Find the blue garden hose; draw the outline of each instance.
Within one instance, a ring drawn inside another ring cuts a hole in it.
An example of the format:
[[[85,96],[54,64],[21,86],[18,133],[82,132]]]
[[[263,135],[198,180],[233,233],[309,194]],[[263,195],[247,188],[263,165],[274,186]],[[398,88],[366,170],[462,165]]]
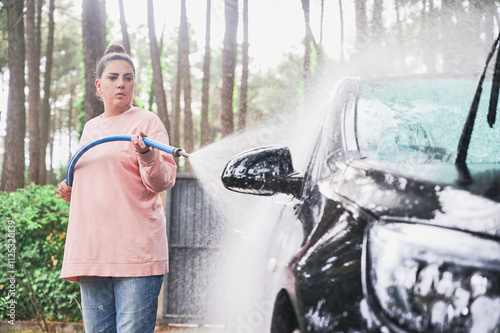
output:
[[[67,169],[66,176],[66,184],[72,187],[74,169],[77,162],[83,154],[91,148],[97,145],[108,142],[115,141],[131,141],[133,135],[115,135],[102,138],[86,144],[79,149],[71,159]],[[182,149],[166,145],[162,143],[143,137],[143,140],[146,145],[163,151],[171,154],[176,157],[182,156],[188,158],[190,155],[183,151]]]

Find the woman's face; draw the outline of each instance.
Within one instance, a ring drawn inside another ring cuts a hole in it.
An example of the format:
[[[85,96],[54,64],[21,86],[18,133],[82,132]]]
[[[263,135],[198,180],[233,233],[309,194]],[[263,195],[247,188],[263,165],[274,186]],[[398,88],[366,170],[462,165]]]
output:
[[[121,60],[113,60],[108,63],[105,68],[101,77],[96,80],[96,88],[101,97],[106,108],[109,107],[113,108],[126,109],[124,111],[130,107],[134,96],[135,80],[132,67],[127,61]]]

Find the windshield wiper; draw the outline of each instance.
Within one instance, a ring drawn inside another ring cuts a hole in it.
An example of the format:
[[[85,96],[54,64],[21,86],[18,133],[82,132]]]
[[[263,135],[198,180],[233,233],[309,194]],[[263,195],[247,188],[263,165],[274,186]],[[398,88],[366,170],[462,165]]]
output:
[[[500,52],[497,52],[497,56],[494,70],[490,100],[488,115],[487,119],[489,125],[491,129],[495,123],[496,117],[497,109],[500,87]]]
[[[479,81],[471,107],[465,124],[462,132],[457,151],[457,156],[455,162],[456,165],[465,166],[466,162],[467,154],[476,117],[482,91],[482,88],[488,66],[496,50],[500,40],[500,32],[493,45],[489,54],[488,55],[484,69]],[[493,83],[490,101],[490,107],[488,115],[488,122],[492,127],[495,121],[498,98],[498,91],[500,87],[500,57],[498,54],[497,57],[495,67],[495,72],[493,78]]]

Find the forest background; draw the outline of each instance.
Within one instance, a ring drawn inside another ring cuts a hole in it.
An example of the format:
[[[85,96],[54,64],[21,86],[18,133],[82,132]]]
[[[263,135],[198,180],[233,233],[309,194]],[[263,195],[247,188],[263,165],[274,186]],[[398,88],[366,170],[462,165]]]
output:
[[[290,117],[307,112],[308,96],[317,90],[318,82],[325,84],[324,78],[346,75],[453,72],[479,72],[498,28],[499,15],[496,1],[462,0],[251,0],[174,1],[78,0],[1,0],[0,5],[0,50],[1,100],[8,103],[0,106],[0,148],[2,172],[0,190],[13,190],[32,182],[39,184],[56,183],[64,178],[65,168],[76,147],[84,122],[102,112],[102,105],[94,96],[94,64],[110,43],[124,44],[137,63],[137,101],[139,105],[158,114],[168,128],[171,144],[191,152],[230,134],[269,120],[281,113]],[[9,42],[14,58],[8,61]],[[183,171],[190,171],[189,165],[181,165]]]

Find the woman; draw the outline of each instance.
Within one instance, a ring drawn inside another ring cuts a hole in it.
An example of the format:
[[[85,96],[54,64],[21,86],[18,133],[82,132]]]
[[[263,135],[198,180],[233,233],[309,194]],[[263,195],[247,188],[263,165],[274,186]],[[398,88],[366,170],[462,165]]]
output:
[[[106,136],[122,134],[132,134],[132,142],[109,142],[94,147],[82,155],[75,168],[73,187],[68,186],[64,180],[59,185],[59,193],[64,200],[71,201],[67,237],[61,279],[80,282],[84,320],[86,332],[154,332],[158,300],[164,274],[168,271],[168,260],[165,219],[159,193],[173,186],[175,181],[176,165],[171,155],[146,146],[142,138],[146,136],[168,145],[168,136],[162,121],[153,113],[133,106],[135,82],[135,66],[121,45],[111,45],[96,66],[96,90],[104,105],[104,113],[86,122],[79,146]]]

